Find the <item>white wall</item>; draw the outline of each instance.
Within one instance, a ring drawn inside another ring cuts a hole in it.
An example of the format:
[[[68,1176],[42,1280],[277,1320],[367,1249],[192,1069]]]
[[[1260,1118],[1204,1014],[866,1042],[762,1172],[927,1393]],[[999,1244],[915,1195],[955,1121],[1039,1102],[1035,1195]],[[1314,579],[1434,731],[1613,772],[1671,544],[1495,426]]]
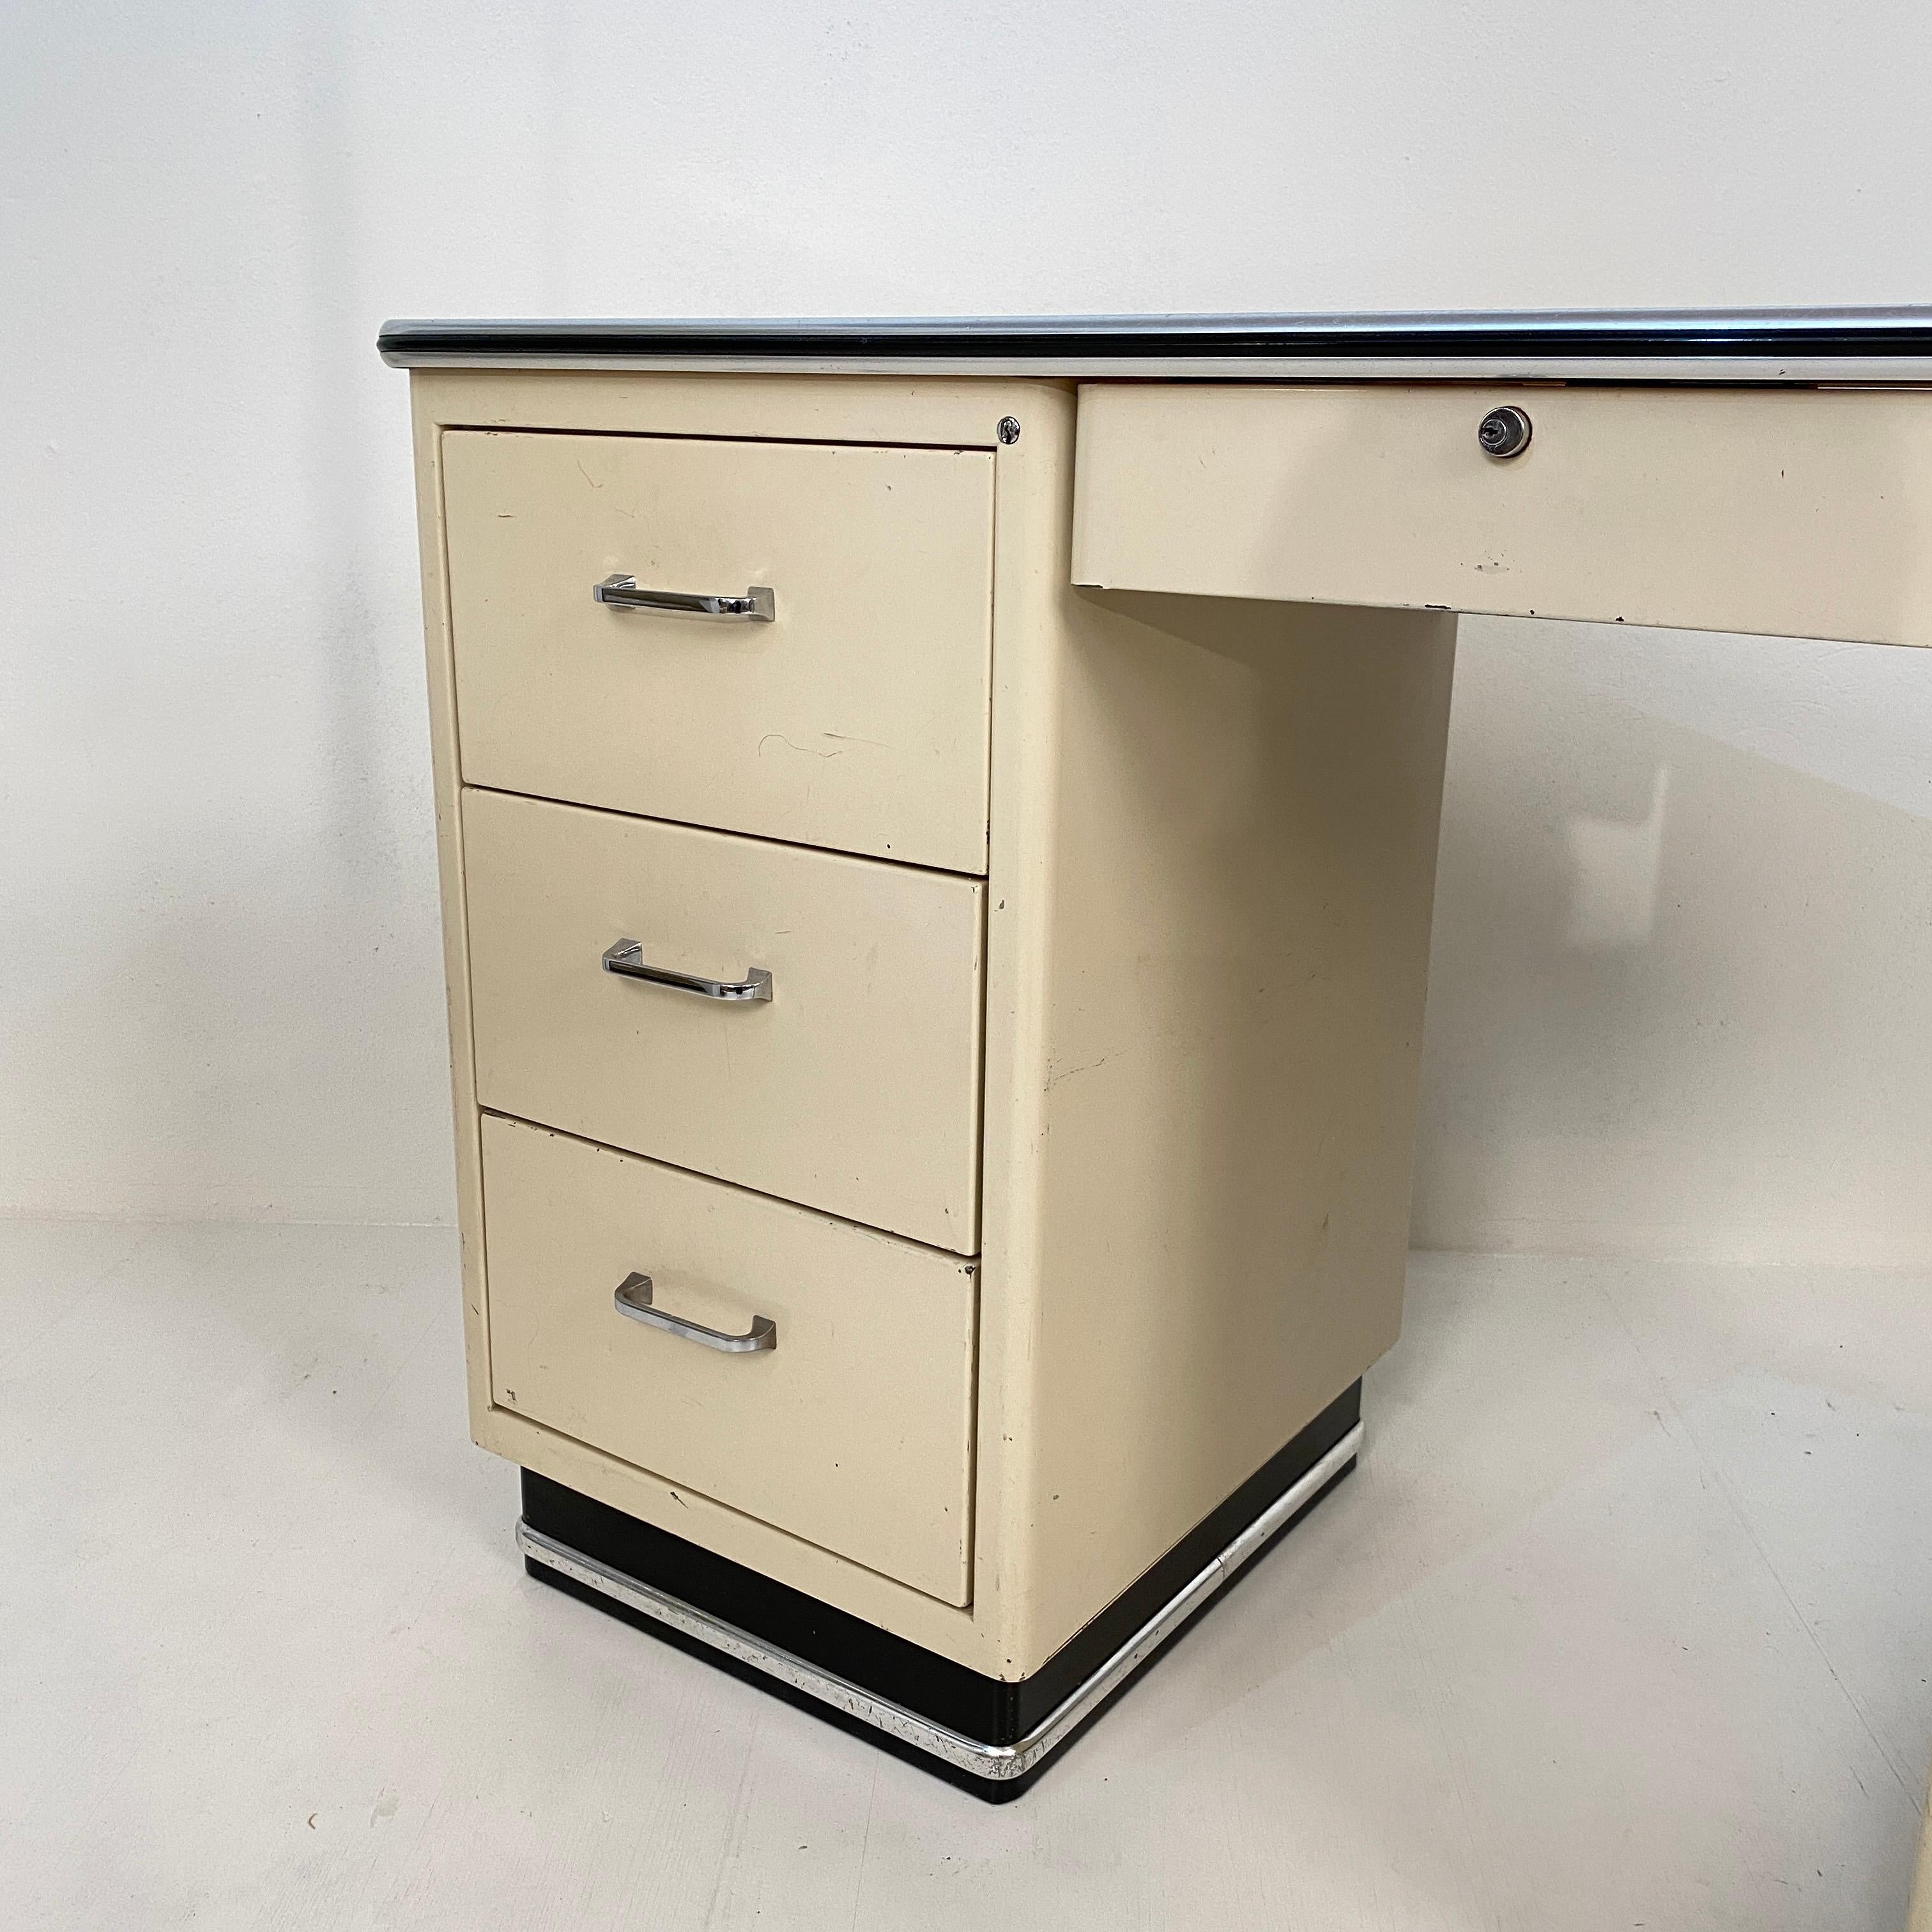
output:
[[[1922,1265],[1932,1252],[1932,652],[1521,621],[1462,620],[1431,971],[1413,1237],[1419,1246]]]
[[[1922,4],[1554,7],[1537,4],[900,7],[224,4],[65,4],[0,13],[0,1206],[73,1213],[444,1219],[451,1196],[403,386],[370,346],[385,314],[823,313],[1836,303],[1932,299],[1924,97],[1932,22]],[[1932,657],[1469,623],[1455,730],[1418,1202],[1422,1241],[1918,1262],[1932,1256],[1927,881],[1932,862]]]

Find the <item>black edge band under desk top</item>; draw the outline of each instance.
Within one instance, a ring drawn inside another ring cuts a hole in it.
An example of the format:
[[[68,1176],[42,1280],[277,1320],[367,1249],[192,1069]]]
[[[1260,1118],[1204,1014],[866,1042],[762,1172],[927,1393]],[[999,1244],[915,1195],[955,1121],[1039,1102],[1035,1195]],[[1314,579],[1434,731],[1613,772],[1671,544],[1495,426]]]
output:
[[[1012,374],[1046,376],[1287,380],[1591,380],[1686,383],[1932,382],[1932,308],[1882,309],[1191,316],[680,320],[394,320],[382,325],[376,346],[386,362],[402,367],[628,368],[771,372]]]

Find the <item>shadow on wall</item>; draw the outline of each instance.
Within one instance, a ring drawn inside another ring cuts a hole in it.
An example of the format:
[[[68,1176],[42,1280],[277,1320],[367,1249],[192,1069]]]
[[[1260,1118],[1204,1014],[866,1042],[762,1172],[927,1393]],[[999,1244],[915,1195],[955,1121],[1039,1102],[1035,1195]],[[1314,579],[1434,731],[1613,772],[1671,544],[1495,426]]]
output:
[[[1838,647],[1466,618],[1450,746],[1418,1136],[1413,1240],[1420,1248],[1678,1255],[1714,1260],[1923,1265],[1932,1250],[1932,818],[1666,718],[1681,658],[1688,688],[1715,656],[1737,688],[1736,652],[1760,649],[1813,674]],[[1832,726],[1816,702],[1810,738]],[[1932,688],[1932,655],[1912,661]]]

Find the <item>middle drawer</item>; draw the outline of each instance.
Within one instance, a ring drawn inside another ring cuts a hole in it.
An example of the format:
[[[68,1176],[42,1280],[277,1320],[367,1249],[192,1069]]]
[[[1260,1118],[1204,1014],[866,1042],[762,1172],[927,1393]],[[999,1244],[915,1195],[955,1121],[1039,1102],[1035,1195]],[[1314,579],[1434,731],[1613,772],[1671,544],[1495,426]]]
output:
[[[984,891],[976,880],[471,788],[463,794],[464,867],[477,1090],[481,1105],[963,1253],[976,1250]],[[722,998],[607,970],[605,953],[624,940],[635,945],[620,962],[734,986],[769,974],[769,998]]]

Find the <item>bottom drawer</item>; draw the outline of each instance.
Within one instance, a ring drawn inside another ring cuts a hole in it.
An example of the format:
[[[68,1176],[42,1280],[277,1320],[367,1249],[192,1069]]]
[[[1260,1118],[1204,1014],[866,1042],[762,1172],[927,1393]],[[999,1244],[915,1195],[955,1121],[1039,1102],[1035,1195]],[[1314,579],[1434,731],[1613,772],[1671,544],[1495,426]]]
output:
[[[681,1171],[487,1113],[482,1122],[486,1276],[493,1400],[500,1406],[952,1604],[966,1603],[976,1287],[973,1263]],[[759,1317],[772,1325],[768,1346],[722,1349],[688,1332],[698,1323],[720,1336],[751,1335]],[[649,1276],[650,1288],[628,1291],[629,1306],[682,1325],[668,1330],[619,1308],[616,1293],[631,1275]]]

